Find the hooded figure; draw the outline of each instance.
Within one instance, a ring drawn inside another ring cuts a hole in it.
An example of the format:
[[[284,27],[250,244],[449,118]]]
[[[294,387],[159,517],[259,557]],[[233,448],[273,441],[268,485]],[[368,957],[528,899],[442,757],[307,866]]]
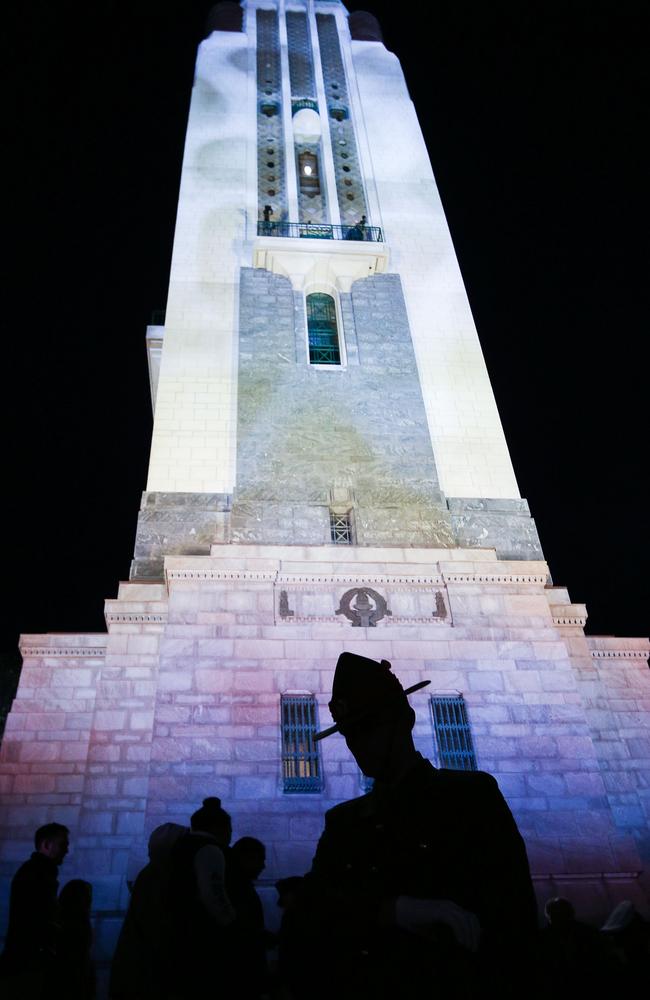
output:
[[[169,890],[173,937],[170,953],[172,965],[169,978],[175,998],[196,997],[217,974],[222,982],[227,982],[237,953],[233,945],[232,927],[236,915],[225,887],[225,853],[232,837],[232,823],[229,814],[223,809],[219,797],[208,797],[191,818],[191,829],[173,846]]]
[[[148,846],[149,862],[139,873],[132,888],[130,904],[119,937],[111,968],[109,994],[112,1000],[157,1000],[166,995],[166,990],[171,937],[171,917],[169,905],[169,887],[172,851],[177,842],[188,832],[188,828],[172,823],[166,823],[156,828],[150,836]]]
[[[464,1000],[485,991],[488,977],[501,996],[517,995],[517,985],[509,992],[509,971],[536,931],[536,907],[524,844],[495,780],[488,773],[436,769],[415,750],[411,733],[416,716],[390,663],[343,652],[337,663],[330,706],[335,725],[317,738],[340,732],[363,773],[375,780],[369,794],[329,809],[311,870],[304,880],[304,926],[313,940],[321,940],[328,953],[329,975],[307,986],[311,996],[348,998],[415,997],[432,992]]]

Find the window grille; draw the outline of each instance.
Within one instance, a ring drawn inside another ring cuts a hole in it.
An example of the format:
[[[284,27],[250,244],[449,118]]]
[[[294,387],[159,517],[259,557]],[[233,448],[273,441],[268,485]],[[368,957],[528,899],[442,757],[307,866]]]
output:
[[[349,513],[341,514],[330,513],[330,526],[331,540],[333,544],[342,545],[353,545],[351,518]]]
[[[329,364],[337,365],[341,363],[336,314],[336,306],[333,297],[324,293],[313,293],[306,297],[309,350],[309,363],[323,365]]]
[[[322,791],[321,763],[318,749],[313,738],[317,730],[317,719],[316,698],[311,695],[281,695],[281,702],[283,787],[285,793],[318,792]]]
[[[433,724],[438,750],[440,765],[446,768],[460,770],[477,770],[477,766],[465,703],[463,696],[432,696],[430,700]]]

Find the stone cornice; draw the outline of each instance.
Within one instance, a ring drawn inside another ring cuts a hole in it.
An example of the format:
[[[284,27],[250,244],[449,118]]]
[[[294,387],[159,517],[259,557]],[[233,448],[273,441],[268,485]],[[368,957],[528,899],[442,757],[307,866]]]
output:
[[[329,586],[333,584],[337,586],[350,584],[361,586],[372,584],[381,584],[393,587],[423,588],[440,587],[444,585],[443,576],[415,576],[367,573],[347,574],[291,574],[279,573],[277,577],[277,583],[285,585],[294,590],[311,588],[315,585]]]
[[[585,607],[579,611],[579,607],[567,605],[568,606],[552,606],[551,609],[553,624],[557,626],[579,626],[584,628],[588,618]]]
[[[457,584],[462,583],[475,584],[479,583],[496,584],[513,584],[517,585],[542,586],[546,585],[546,576],[539,574],[523,574],[509,573],[499,574],[477,573],[443,573],[444,581],[448,584]]]
[[[106,654],[106,647],[94,645],[82,645],[76,646],[71,644],[63,645],[31,645],[27,643],[19,643],[19,649],[23,658],[30,657],[55,657],[78,658],[103,658]]]
[[[349,292],[354,281],[370,275],[384,273],[388,270],[389,252],[387,245],[383,243],[293,238],[265,237],[256,237],[253,248],[253,266],[289,278],[294,290],[299,291],[316,280],[326,280],[328,284],[335,285],[341,292]]]
[[[591,649],[590,651],[592,658],[615,658],[638,659],[647,659],[650,653],[647,647],[636,649]]]
[[[110,612],[106,611],[105,616],[106,624],[113,623],[166,623],[168,619],[168,614],[160,612]]]
[[[541,574],[515,573],[478,573],[474,572],[442,573],[430,576],[397,574],[383,574],[374,572],[337,574],[323,573],[287,574],[277,570],[218,569],[214,568],[197,569],[166,568],[166,575],[168,582],[180,580],[212,580],[281,583],[294,587],[339,585],[348,583],[361,585],[376,583],[389,586],[422,587],[442,586],[446,584],[490,584],[521,585],[538,587],[546,584],[546,576]]]
[[[228,581],[239,580],[255,582],[275,582],[277,578],[277,571],[226,570],[208,569],[203,570],[195,569],[166,569],[165,571],[168,582],[179,580],[219,580]]]

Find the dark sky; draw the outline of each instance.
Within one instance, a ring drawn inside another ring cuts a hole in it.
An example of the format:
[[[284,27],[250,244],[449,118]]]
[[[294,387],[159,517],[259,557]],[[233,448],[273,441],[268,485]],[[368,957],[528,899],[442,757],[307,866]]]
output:
[[[645,264],[648,235],[641,217],[648,177],[640,143],[648,122],[644,3],[438,0],[430,3],[365,3],[381,17],[386,43],[400,58],[422,124],[520,485],[531,507],[554,579],[589,608],[589,632],[640,636],[648,630],[647,377],[640,332],[646,327]],[[10,25],[9,102],[3,134],[10,177],[4,189],[7,257],[3,352],[4,466],[2,529],[3,558],[0,651],[14,649],[19,632],[103,630],[103,602],[128,575],[141,490],[145,487],[152,419],[143,337],[152,310],[165,306],[182,151],[196,47],[209,3],[186,0],[106,2],[99,4],[33,3],[19,7]]]

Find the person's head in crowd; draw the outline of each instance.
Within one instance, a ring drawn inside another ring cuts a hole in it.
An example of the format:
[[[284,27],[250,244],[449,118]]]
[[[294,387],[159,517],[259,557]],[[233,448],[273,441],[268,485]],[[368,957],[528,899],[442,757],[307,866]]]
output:
[[[173,848],[180,838],[187,833],[187,827],[174,823],[169,822],[160,825],[151,832],[148,843],[148,852],[150,863],[159,866],[164,866],[169,862]]]
[[[220,847],[225,848],[229,846],[232,836],[232,823],[230,815],[221,807],[221,800],[217,797],[209,797],[204,799],[201,808],[194,813],[191,818],[191,832],[201,832],[209,834],[215,839]]]
[[[274,884],[278,894],[277,906],[282,909],[289,910],[295,907],[299,900],[302,888],[303,876],[290,876],[279,880]]]
[[[247,878],[254,880],[258,878],[265,867],[266,861],[266,849],[264,844],[256,838],[246,836],[241,838],[233,845],[232,850],[235,856],[240,869]]]
[[[63,825],[55,822],[51,822],[38,828],[34,837],[35,852],[41,854],[60,865],[68,852],[69,846],[69,829]]]
[[[89,882],[79,879],[72,879],[63,886],[58,898],[60,914],[64,919],[89,918],[92,902],[92,886]]]
[[[544,910],[545,916],[550,926],[556,929],[560,929],[569,925],[575,922],[575,911],[571,902],[567,899],[563,897],[554,897],[547,900]]]

